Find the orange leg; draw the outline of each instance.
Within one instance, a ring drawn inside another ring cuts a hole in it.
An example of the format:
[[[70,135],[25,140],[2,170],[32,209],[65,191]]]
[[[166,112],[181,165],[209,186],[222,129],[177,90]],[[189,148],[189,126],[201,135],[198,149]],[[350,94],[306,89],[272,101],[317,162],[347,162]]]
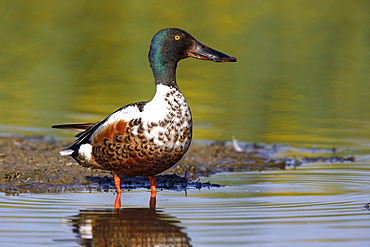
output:
[[[114,174],[114,180],[117,191],[117,195],[115,201],[114,208],[116,209],[120,208],[121,204],[121,189],[120,187],[121,181],[119,177],[115,172]]]
[[[156,207],[156,197],[150,197],[149,206],[150,209],[155,209]]]
[[[149,176],[149,178],[151,186],[151,196],[152,198],[154,197],[155,199],[156,195],[156,182],[154,174],[153,176]]]

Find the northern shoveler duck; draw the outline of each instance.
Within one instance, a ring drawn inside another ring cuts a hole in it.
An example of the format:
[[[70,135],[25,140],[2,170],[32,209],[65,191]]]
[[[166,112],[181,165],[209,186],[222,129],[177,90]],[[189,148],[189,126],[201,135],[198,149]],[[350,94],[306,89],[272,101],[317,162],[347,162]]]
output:
[[[160,173],[171,167],[181,159],[188,149],[192,138],[192,116],[188,105],[176,82],[176,68],[179,61],[188,57],[217,62],[235,62],[236,58],[222,53],[203,45],[187,32],[177,28],[166,28],[156,33],[151,42],[149,54],[149,60],[154,76],[156,87],[156,94],[150,102],[140,102],[127,105],[119,109],[104,119],[96,123],[54,125],[53,128],[73,129],[83,131],[76,135],[77,139],[74,144],[60,153],[65,156],[71,156],[81,165],[90,168],[108,170],[113,172],[115,184],[117,189],[117,196],[114,207],[119,209],[121,192],[119,175],[134,176],[149,176],[151,187],[151,199],[156,197],[155,175]]]

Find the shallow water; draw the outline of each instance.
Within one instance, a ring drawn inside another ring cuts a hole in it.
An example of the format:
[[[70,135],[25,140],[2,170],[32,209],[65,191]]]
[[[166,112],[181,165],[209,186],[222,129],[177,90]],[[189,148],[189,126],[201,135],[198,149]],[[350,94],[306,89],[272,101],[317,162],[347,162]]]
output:
[[[322,163],[309,164],[283,171],[273,171],[219,174],[202,180],[226,185],[227,187],[187,191],[187,197],[184,192],[162,191],[158,193],[156,213],[148,210],[149,191],[137,190],[124,193],[122,198],[123,208],[118,214],[112,212],[115,193],[22,194],[18,196],[6,196],[2,194],[0,198],[0,242],[6,246],[87,246],[94,239],[96,246],[104,241],[120,241],[131,245],[137,241],[145,241],[147,236],[153,243],[176,240],[184,246],[190,244],[194,246],[359,246],[368,246],[370,242],[370,213],[364,206],[370,199],[370,168],[368,163],[320,164]],[[95,229],[93,234],[91,226]]]

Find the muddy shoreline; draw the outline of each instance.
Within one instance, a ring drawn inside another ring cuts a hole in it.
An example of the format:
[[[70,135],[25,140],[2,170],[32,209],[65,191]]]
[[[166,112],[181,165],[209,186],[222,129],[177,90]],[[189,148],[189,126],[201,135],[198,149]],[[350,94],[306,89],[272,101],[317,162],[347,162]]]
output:
[[[71,144],[71,142],[59,141],[54,138],[46,137],[23,138],[19,137],[7,138],[0,138],[0,191],[7,194],[30,193],[88,191],[106,191],[114,189],[113,179],[110,172],[86,168],[79,165],[70,157],[63,157],[59,155],[59,151]],[[197,178],[223,172],[235,172],[272,169],[284,169],[288,166],[297,166],[309,162],[354,162],[354,157],[341,157],[336,154],[334,149],[323,152],[301,155],[281,156],[283,146],[277,145],[246,144],[241,147],[237,145],[226,145],[222,143],[215,142],[207,144],[201,144],[193,143],[188,152],[180,162],[162,174],[157,176],[157,188],[162,189],[170,189],[181,190],[191,188],[197,188],[219,186],[211,183],[200,183]],[[122,185],[123,189],[150,188],[149,182],[146,177],[122,177]]]

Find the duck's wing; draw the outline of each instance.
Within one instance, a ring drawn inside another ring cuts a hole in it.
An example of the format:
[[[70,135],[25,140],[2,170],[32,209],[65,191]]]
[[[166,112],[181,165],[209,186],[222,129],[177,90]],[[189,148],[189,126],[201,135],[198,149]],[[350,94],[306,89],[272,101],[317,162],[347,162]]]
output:
[[[62,156],[67,156],[72,155],[70,156],[75,157],[78,153],[78,151],[81,145],[90,142],[90,138],[93,134],[109,117],[108,115],[108,117],[96,123],[76,124],[69,124],[55,125],[51,127],[53,128],[68,129],[83,130],[85,130],[81,132],[74,136],[77,137],[76,141],[70,147],[63,150],[59,152]]]
[[[108,115],[108,117],[98,122],[94,123],[73,124],[67,124],[53,125],[52,128],[63,129],[70,129],[72,130],[83,131],[75,135],[77,138],[73,146],[76,146],[86,142],[95,131],[97,129],[110,117]]]
[[[74,124],[67,124],[53,125],[52,128],[63,129],[69,129],[73,130],[82,131],[74,136],[77,137],[79,137],[90,129],[95,126],[99,127],[101,124],[105,122],[107,118],[106,118],[103,120],[98,122],[92,123]],[[94,130],[96,129],[95,127]]]
[[[66,154],[70,155],[73,150],[73,152],[78,151],[78,150],[81,145],[90,142],[90,138],[100,126],[106,122],[111,116],[118,112],[123,110],[128,107],[131,106],[137,107],[138,109],[142,109],[143,107],[147,102],[137,102],[139,103],[135,103],[127,105],[117,110],[104,119],[96,123],[73,124],[67,124],[55,125],[51,128],[68,129],[83,130],[74,137],[78,137],[77,138],[73,145],[62,151],[67,151]]]

